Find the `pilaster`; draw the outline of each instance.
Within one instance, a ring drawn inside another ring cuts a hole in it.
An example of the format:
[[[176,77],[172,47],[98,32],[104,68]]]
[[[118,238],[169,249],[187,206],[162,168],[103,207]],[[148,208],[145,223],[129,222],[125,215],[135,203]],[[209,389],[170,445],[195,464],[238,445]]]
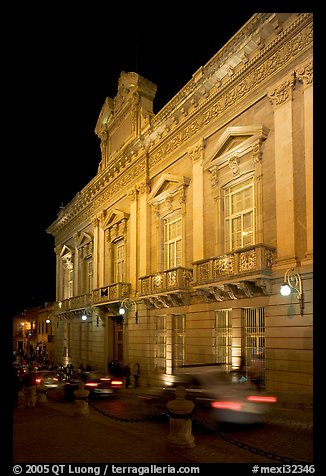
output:
[[[295,220],[294,199],[293,132],[293,112],[292,97],[295,81],[294,73],[291,73],[272,89],[268,90],[268,96],[273,107],[274,111],[275,145],[275,171],[276,193],[276,225],[277,247],[277,265],[288,264],[296,261],[295,254]]]
[[[188,153],[192,159],[193,168],[192,172],[193,180],[193,222],[195,225],[193,228],[193,261],[199,260],[204,257],[204,204],[203,202],[204,198],[203,169],[202,165],[203,159],[204,141],[200,140],[195,146],[188,150]]]

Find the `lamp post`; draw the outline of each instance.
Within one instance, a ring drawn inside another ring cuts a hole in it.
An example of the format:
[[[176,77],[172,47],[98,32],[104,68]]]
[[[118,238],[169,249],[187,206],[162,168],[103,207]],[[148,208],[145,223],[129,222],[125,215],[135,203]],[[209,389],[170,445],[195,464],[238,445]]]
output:
[[[137,302],[129,298],[125,298],[121,303],[119,309],[119,313],[123,318],[124,321],[127,312],[132,309],[132,306],[136,307],[135,308],[135,321],[137,325],[138,323],[138,315]]]
[[[285,272],[283,282],[280,288],[280,292],[282,296],[289,296],[293,289],[296,293],[296,295],[300,305],[300,314],[303,315],[304,303],[302,284],[302,280],[300,275],[294,268],[290,268]]]

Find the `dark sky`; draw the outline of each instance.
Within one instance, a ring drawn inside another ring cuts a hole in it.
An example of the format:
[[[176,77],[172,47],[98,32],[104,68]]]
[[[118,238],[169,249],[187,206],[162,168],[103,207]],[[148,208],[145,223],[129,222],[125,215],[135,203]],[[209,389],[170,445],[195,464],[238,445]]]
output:
[[[11,31],[12,89],[11,104],[14,118],[10,126],[13,130],[14,137],[7,160],[9,164],[9,180],[12,184],[14,207],[9,213],[6,229],[10,230],[10,246],[6,252],[9,263],[9,305],[13,312],[20,312],[25,308],[55,300],[55,267],[54,238],[46,233],[47,227],[55,220],[61,204],[65,205],[96,175],[100,157],[99,140],[93,131],[105,98],[116,96],[118,79],[121,71],[135,71],[156,84],[158,88],[154,102],[154,113],[158,112],[191,78],[192,74],[209,60],[253,14],[256,10],[233,8],[220,14],[210,15],[208,5],[197,5],[194,10],[185,9],[168,7],[160,11],[155,1],[145,11],[146,5],[141,3],[131,12],[126,2],[112,9],[112,2],[76,2],[75,9],[71,8],[74,2],[58,2],[45,9],[28,6],[17,18],[14,13],[10,19],[13,24]]]

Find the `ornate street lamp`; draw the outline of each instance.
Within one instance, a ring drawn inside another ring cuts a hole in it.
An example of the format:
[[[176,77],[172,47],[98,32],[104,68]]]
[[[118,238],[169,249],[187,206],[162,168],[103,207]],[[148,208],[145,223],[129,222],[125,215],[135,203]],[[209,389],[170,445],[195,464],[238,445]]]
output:
[[[302,286],[302,282],[300,274],[293,268],[289,268],[285,273],[283,282],[280,288],[280,292],[282,296],[289,296],[293,289],[296,293],[296,295],[300,305],[300,314],[303,315],[304,303],[303,293]]]
[[[122,317],[123,315],[123,320],[125,319],[126,315],[127,312],[132,309],[133,305],[134,306],[135,312],[135,320],[137,325],[138,323],[138,314],[137,305],[136,301],[129,299],[131,298],[125,298],[121,303],[119,309],[119,313]]]

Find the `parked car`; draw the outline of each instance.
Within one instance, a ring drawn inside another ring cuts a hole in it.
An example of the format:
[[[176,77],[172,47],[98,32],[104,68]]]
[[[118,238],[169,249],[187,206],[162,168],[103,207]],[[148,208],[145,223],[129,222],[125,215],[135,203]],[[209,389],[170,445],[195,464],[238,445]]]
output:
[[[79,388],[81,380],[85,385],[85,389],[90,391],[89,397],[111,397],[116,395],[119,389],[124,387],[124,378],[112,376],[99,371],[90,371],[86,372],[83,372],[76,378],[71,379],[65,382],[63,386],[63,392],[64,398],[73,400],[74,396],[73,392]]]
[[[40,371],[36,371],[35,374],[35,378],[37,386],[41,386],[41,385],[47,388],[47,389],[54,388],[58,388],[60,384],[61,381],[60,377],[56,371],[46,370],[42,370]]]
[[[170,381],[171,385],[158,388],[152,390],[139,396],[145,403],[152,406],[159,412],[167,412],[167,402],[175,398],[175,387],[181,385],[185,387],[186,391],[186,398],[192,401],[195,405],[194,410],[199,409],[209,413],[214,420],[219,423],[251,424],[262,423],[272,407],[277,400],[275,396],[263,391],[259,391],[248,381],[243,382],[240,378],[232,373],[225,372],[219,365],[198,365],[179,369]]]

